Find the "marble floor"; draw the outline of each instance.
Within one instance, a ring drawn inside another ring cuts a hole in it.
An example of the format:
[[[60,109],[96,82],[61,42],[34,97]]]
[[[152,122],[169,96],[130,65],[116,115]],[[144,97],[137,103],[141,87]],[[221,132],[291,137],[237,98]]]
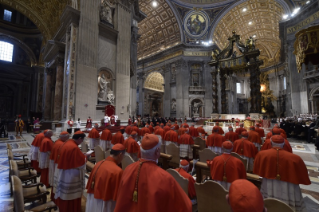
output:
[[[310,185],[300,185],[302,192],[307,208],[307,212],[312,212],[319,211],[319,160],[316,156],[315,146],[304,141],[291,138],[288,138],[289,141],[293,149],[294,154],[299,155],[304,161],[306,165],[309,172],[309,176],[312,184]],[[28,153],[31,144],[33,140],[33,134],[28,134],[24,132],[21,138],[15,138],[12,133],[9,139],[0,139],[0,212],[9,212],[13,211],[13,199],[10,195],[9,168],[7,153],[7,144],[8,142],[11,146],[14,154],[23,154]],[[82,211],[85,211],[85,198],[83,198],[82,205]],[[57,136],[55,134],[52,138],[52,140],[57,140]],[[210,127],[206,127],[207,132],[211,132]]]

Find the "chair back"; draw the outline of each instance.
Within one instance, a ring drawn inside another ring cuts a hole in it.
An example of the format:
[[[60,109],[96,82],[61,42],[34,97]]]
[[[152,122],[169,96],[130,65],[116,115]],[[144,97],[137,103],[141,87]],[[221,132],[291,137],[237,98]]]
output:
[[[167,146],[166,147],[167,154],[172,155],[172,160],[170,162],[177,164],[179,167],[180,161],[180,149],[175,143],[171,143]]]
[[[103,150],[101,146],[99,146],[99,145],[94,148],[95,153],[95,157],[96,163],[105,159],[105,155]]]
[[[264,204],[267,209],[267,212],[293,212],[294,210],[288,205],[284,202],[277,199],[271,198],[267,198],[265,199],[264,200]]]
[[[24,204],[24,200],[22,184],[21,179],[20,181],[19,177],[12,175],[11,178],[12,183],[13,187],[13,191],[14,207],[15,211],[25,211]]]
[[[85,141],[81,143],[81,151],[85,153],[88,152],[88,145]]]
[[[11,175],[14,175],[19,177],[19,172],[18,167],[16,161],[12,160],[10,160],[10,171]]]
[[[188,188],[189,180],[184,178],[184,177],[179,174],[176,170],[172,169],[167,169],[167,172],[171,174],[173,177],[178,183],[188,196]]]
[[[211,160],[218,156],[218,154],[207,148],[206,148],[201,151],[199,151],[199,161],[201,162],[205,162],[205,164],[207,160]]]
[[[166,145],[164,144],[162,144],[161,147],[161,153],[165,153],[165,149]]]
[[[198,149],[201,150],[202,150],[206,148],[206,144],[205,140],[201,139],[203,138],[198,137],[196,138],[195,138],[194,142],[197,146],[198,144],[200,148]]]
[[[9,148],[8,150],[7,148],[8,160],[14,160],[14,157],[12,152]]]
[[[126,154],[125,154],[123,159],[122,162],[122,168],[124,171],[126,167],[131,164],[135,162],[130,155]]]
[[[12,150],[12,146],[8,143],[7,144],[7,149]]]
[[[108,150],[104,152],[105,156],[105,158],[109,157],[110,155],[110,150]]]
[[[248,160],[242,157],[238,154],[234,152],[231,152],[231,155],[237,158],[242,161],[245,167],[246,171],[248,170]]]
[[[228,194],[228,191],[224,189],[221,185],[213,181],[207,181],[203,184],[195,183],[195,187],[197,198],[197,206],[198,212],[231,212],[231,209],[226,199],[226,195]]]

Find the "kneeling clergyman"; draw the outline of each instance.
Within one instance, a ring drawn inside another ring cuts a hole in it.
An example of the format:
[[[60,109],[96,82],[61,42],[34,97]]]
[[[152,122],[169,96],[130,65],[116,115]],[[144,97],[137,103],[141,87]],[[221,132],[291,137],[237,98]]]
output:
[[[84,141],[85,135],[82,131],[77,131],[72,138],[67,141],[59,148],[58,153],[58,162],[57,169],[55,169],[54,183],[56,204],[59,208],[59,211],[62,212],[81,211],[81,199],[83,191],[85,188],[85,177],[86,159],[86,155],[82,153],[78,146]]]
[[[223,142],[222,147],[223,154],[214,158],[210,163],[210,169],[212,180],[213,180],[220,184],[227,190],[229,190],[229,186],[230,188],[232,182],[238,179],[246,179],[246,172],[245,167],[242,161],[237,158],[233,157],[230,153],[231,153],[233,149],[233,145],[230,141],[227,141]]]
[[[308,175],[308,171],[304,162],[299,156],[282,149],[285,141],[283,137],[279,135],[275,135],[271,137],[272,148],[267,150],[261,151],[257,154],[254,164],[254,168],[253,172],[259,176],[263,177],[261,188],[261,192],[264,198],[275,198],[280,200],[284,202],[294,209],[297,212],[306,211],[305,205],[303,199],[299,184],[310,185],[311,183]]]
[[[182,189],[173,177],[169,173],[158,166],[157,162],[160,156],[161,147],[161,143],[156,135],[146,134],[143,138],[141,144],[141,159],[138,161],[126,167],[123,173],[122,179],[120,183],[117,199],[118,205],[116,203],[115,212],[172,212],[192,212],[192,204],[186,193]]]
[[[123,171],[118,165],[121,163],[125,154],[125,146],[119,143],[113,146],[110,153],[111,155],[104,160],[97,163],[91,173],[86,187],[88,195],[87,196],[86,211],[103,212],[113,212],[115,208],[117,195],[119,186],[121,179]]]

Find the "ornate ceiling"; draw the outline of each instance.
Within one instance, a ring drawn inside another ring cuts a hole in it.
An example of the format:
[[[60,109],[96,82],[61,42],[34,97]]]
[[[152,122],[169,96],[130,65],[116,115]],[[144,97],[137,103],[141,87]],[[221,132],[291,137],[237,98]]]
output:
[[[151,72],[153,73],[149,74],[145,81],[144,88],[145,88],[157,91],[164,92],[164,88],[163,83],[164,85],[164,79],[162,75],[158,72]]]
[[[279,22],[284,14],[282,6],[273,0],[250,0],[235,7],[222,18],[215,30],[213,36],[213,40],[219,48],[223,49],[227,41],[227,38],[231,36],[233,30],[235,30],[238,35],[240,35],[243,42],[250,36],[256,35],[255,39],[257,39],[256,45],[261,51],[260,59],[264,59],[264,68],[275,64],[279,62],[280,50],[281,42],[279,36]],[[244,8],[248,9],[244,13]]]
[[[172,10],[168,4],[165,0],[157,0],[159,6],[155,7],[152,6],[152,0],[139,0],[140,10],[146,14],[148,17],[139,23],[139,33],[141,36],[139,40],[138,47],[138,58],[144,57],[158,52],[170,46],[180,43],[181,37],[180,30],[175,16]]]
[[[69,0],[15,0],[0,0],[0,3],[10,6],[11,8],[15,9],[28,17],[39,29],[44,36],[44,40],[48,40],[52,38],[60,25],[60,16],[63,11]]]

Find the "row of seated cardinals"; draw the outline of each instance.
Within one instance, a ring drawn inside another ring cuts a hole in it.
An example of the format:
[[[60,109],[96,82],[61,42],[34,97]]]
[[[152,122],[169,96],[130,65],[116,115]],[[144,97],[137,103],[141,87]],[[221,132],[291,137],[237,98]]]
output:
[[[212,129],[212,134],[207,135],[202,125],[196,129],[194,125],[189,126],[186,122],[179,126],[177,122],[173,123],[168,122],[166,125],[160,124],[154,127],[152,124],[140,129],[134,124],[121,128],[122,132],[119,132],[113,135],[107,130],[102,131],[101,135],[96,131],[93,136],[94,128],[88,136],[93,140],[98,138],[101,147],[103,146],[105,150],[112,148],[112,146],[118,143],[123,144],[127,153],[137,162],[141,156],[140,151],[140,145],[143,137],[148,134],[155,134],[163,144],[162,151],[167,153],[165,147],[174,142],[180,149],[180,158],[189,161],[193,159],[193,153],[192,148],[195,138],[200,137],[207,142],[205,147],[220,155],[207,163],[211,171],[211,179],[223,185],[225,189],[229,189],[232,182],[238,179],[246,179],[246,171],[263,177],[263,182],[261,192],[265,198],[270,197],[280,199],[288,204],[297,211],[303,211],[304,205],[299,185],[300,184],[310,185],[307,169],[302,159],[293,153],[284,130],[277,125],[265,136],[264,130],[257,123],[255,127],[250,127],[248,131],[242,125],[234,131],[232,127],[228,127],[229,131],[225,134],[218,122]],[[196,197],[194,186],[194,179],[186,172],[190,171],[181,164],[181,168],[177,171],[184,177],[189,179],[189,198],[194,200]],[[235,152],[248,161],[247,170],[241,160],[229,155],[230,152]],[[291,201],[291,193],[297,193]]]

